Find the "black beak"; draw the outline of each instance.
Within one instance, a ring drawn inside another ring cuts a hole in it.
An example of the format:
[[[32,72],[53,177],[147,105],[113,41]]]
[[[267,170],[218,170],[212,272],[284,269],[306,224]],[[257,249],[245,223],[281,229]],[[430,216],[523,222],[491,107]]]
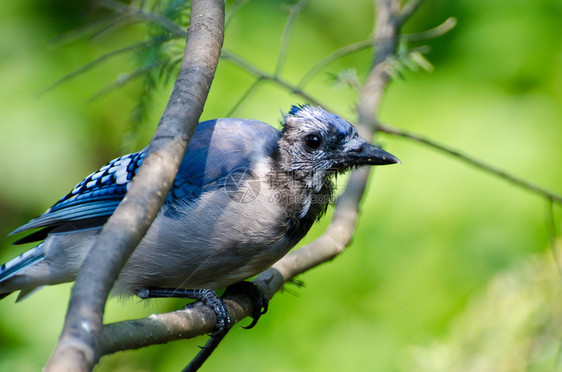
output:
[[[338,163],[342,166],[348,167],[352,166],[371,165],[381,165],[401,163],[397,157],[366,142],[364,142],[358,147],[353,149],[349,149],[342,154],[342,159]]]

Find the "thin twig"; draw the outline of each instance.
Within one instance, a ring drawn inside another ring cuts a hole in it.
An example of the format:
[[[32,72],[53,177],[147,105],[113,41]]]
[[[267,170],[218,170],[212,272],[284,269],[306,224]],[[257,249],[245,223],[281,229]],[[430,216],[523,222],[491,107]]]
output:
[[[99,19],[92,22],[56,36],[48,41],[54,45],[62,45],[67,44],[84,36],[88,34],[98,27],[98,26],[103,25],[101,29],[105,28],[108,23],[114,22],[118,18],[122,16],[118,14],[111,14]],[[99,31],[94,31],[94,34],[98,32]]]
[[[326,66],[335,60],[341,57],[346,56],[353,53],[373,47],[374,39],[369,39],[348,45],[337,50],[332,53],[320,61],[316,64],[308,71],[304,75],[297,84],[298,87],[303,88],[307,84],[310,79]]]
[[[230,23],[239,10],[246,4],[250,1],[248,0],[237,0],[229,7],[228,12],[226,15],[225,26],[225,30],[229,28]]]
[[[274,74],[276,77],[280,76],[286,61],[287,54],[290,36],[293,29],[294,23],[296,19],[302,10],[308,2],[308,0],[300,0],[297,4],[290,6],[290,12],[285,25],[282,36],[281,40],[280,49]]]
[[[144,10],[131,6],[125,5],[119,2],[110,0],[104,0],[99,2],[100,5],[119,13],[126,13],[132,17],[137,17],[143,20],[160,25],[162,27],[171,33],[172,35],[183,38],[185,37],[185,30],[174,22],[166,17],[156,13],[144,11]]]
[[[336,50],[313,66],[309,71],[307,71],[297,84],[297,87],[303,89],[310,79],[326,66],[339,58],[367,49],[372,48],[374,44],[375,44],[385,40],[383,38],[371,39],[361,41],[346,46]],[[409,41],[423,41],[439,37],[445,34],[455,27],[457,22],[454,17],[450,17],[439,25],[431,29],[417,33],[399,35],[400,40]]]
[[[119,75],[117,79],[111,83],[94,93],[87,101],[94,101],[99,98],[124,85],[143,75],[149,71],[161,65],[159,62],[154,62],[140,67],[129,73]],[[167,58],[163,63],[167,62],[171,59]]]
[[[260,78],[257,78],[240,97],[238,100],[230,110],[226,113],[225,117],[231,117],[245,100],[255,91],[264,80]]]
[[[436,38],[442,36],[452,30],[457,24],[457,19],[454,17],[448,17],[444,22],[433,28],[421,32],[409,34],[405,34],[401,36],[401,40],[404,40],[410,42],[420,41],[424,41]]]
[[[410,0],[403,6],[400,12],[400,15],[398,19],[399,21],[399,26],[403,25],[413,14],[419,7],[423,2],[425,0]]]
[[[220,343],[224,338],[230,329],[229,327],[227,330],[218,334],[212,335],[207,342],[201,349],[201,350],[189,363],[181,372],[194,372],[198,370],[216,349]]]
[[[547,213],[546,219],[547,231],[549,235],[550,241],[550,248],[552,252],[556,267],[557,267],[559,275],[562,275],[562,262],[559,256],[559,253],[557,245],[557,239],[558,233],[556,228],[556,224],[554,210],[554,204],[552,199],[547,199]]]
[[[67,74],[61,78],[41,89],[36,92],[37,97],[42,95],[63,83],[82,74],[111,58],[131,51],[161,44],[171,39],[169,38],[160,38],[137,43],[107,53],[84,65]]]
[[[542,187],[508,173],[491,165],[487,164],[468,155],[464,154],[445,145],[440,144],[434,141],[416,134],[391,127],[390,126],[382,124],[378,126],[380,131],[389,134],[410,139],[447,153],[467,163],[485,171],[493,174],[505,180],[526,190],[537,194],[550,200],[558,204],[562,204],[562,196],[559,195]]]
[[[327,110],[333,112],[337,112],[330,109],[325,105],[323,105],[317,100],[294,85],[281,78],[265,72],[241,57],[229,51],[223,49],[221,57],[231,62],[245,70],[258,79],[274,82],[292,93],[298,95],[314,105],[321,106]]]

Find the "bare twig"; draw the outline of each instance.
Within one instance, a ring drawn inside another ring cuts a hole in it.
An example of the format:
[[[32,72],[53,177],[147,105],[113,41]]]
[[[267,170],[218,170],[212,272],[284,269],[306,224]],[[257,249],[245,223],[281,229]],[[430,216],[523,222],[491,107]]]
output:
[[[309,71],[308,70],[296,85],[301,89],[310,81],[310,79],[326,66],[339,58],[367,49],[372,48],[374,44],[379,43],[382,39],[377,38],[377,39],[372,38],[370,39],[351,44],[336,50],[313,66]],[[450,17],[441,24],[431,29],[418,33],[399,35],[400,40],[413,41],[422,41],[442,36],[456,26],[456,18]]]
[[[101,231],[86,258],[73,288],[64,328],[58,343],[46,367],[46,371],[88,371],[96,364],[100,357],[105,302],[116,278],[128,257],[141,239],[159,210],[170,188],[188,143],[194,132],[212,81],[222,46],[224,21],[224,2],[219,0],[193,0],[192,5],[191,20],[182,65],[170,99],[161,119],[157,130],[150,143],[147,155],[125,198]]]
[[[547,200],[547,213],[546,220],[547,230],[550,240],[550,248],[552,252],[553,258],[558,271],[558,275],[562,275],[562,263],[559,250],[557,246],[557,240],[558,232],[557,232],[553,200]]]
[[[230,110],[226,113],[225,117],[231,117],[245,100],[255,91],[264,80],[260,78],[258,78],[250,85],[246,91],[242,94],[238,100]]]
[[[169,38],[159,38],[154,40],[150,40],[133,44],[107,53],[84,65],[67,74],[61,78],[43,88],[36,92],[38,96],[42,95],[63,83],[78,76],[95,67],[101,63],[113,57],[129,52],[163,43],[169,40]]]
[[[225,25],[225,30],[228,28],[230,23],[236,14],[245,4],[249,2],[249,0],[235,0],[229,8],[226,16]]]
[[[304,75],[297,84],[298,87],[302,89],[310,80],[310,79],[326,66],[337,59],[365,49],[372,48],[374,40],[372,39],[362,41],[348,45],[337,50],[332,53],[320,61],[316,64],[308,71]]]
[[[447,153],[467,163],[503,179],[528,191],[535,193],[557,204],[562,204],[562,196],[559,195],[542,187],[520,178],[506,172],[497,168],[451,148],[445,145],[440,144],[434,141],[416,134],[394,128],[388,125],[379,124],[379,130],[382,132],[393,135],[410,139]]]
[[[275,69],[274,76],[279,76],[283,69],[286,59],[288,48],[290,36],[293,29],[294,22],[302,10],[308,2],[308,0],[300,0],[298,3],[290,7],[290,12],[285,25],[282,36],[281,41],[280,50],[278,56],[277,64]]]
[[[105,0],[99,2],[99,4],[120,14],[126,14],[131,17],[136,17],[145,21],[157,24],[168,31],[173,35],[181,38],[185,37],[185,32],[181,27],[171,20],[166,17],[156,13],[145,11],[134,6],[130,6],[113,0]]]
[[[261,80],[265,80],[273,82],[279,85],[294,94],[298,95],[314,105],[321,106],[330,111],[335,112],[331,110],[325,105],[321,105],[320,102],[305,92],[294,85],[281,78],[265,72],[241,57],[227,50],[223,50],[221,57],[235,64]]]
[[[448,17],[444,22],[433,28],[421,32],[401,35],[401,39],[409,42],[430,40],[441,36],[447,33],[453,29],[457,24],[457,20],[453,17]]]
[[[157,67],[161,67],[170,61],[170,58],[168,58],[163,61],[156,60],[153,62],[146,65],[140,67],[136,69],[131,72],[122,74],[118,76],[116,80],[102,88],[93,94],[88,100],[93,101],[130,82],[143,75],[148,72]]]
[[[399,23],[399,26],[403,25],[413,14],[419,7],[423,2],[425,0],[410,0],[403,6],[400,12],[400,15],[398,19]]]

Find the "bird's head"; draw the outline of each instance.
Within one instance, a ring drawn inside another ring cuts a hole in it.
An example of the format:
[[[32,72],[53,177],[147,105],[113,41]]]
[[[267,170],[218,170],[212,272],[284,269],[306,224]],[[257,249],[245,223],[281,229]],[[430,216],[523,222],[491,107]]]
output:
[[[354,167],[366,165],[379,165],[399,163],[399,161],[395,156],[372,145],[358,135],[357,131],[350,123],[336,115],[319,108],[308,105],[293,106],[288,115],[284,117],[284,126],[279,140],[278,155],[279,166],[286,171],[309,176],[312,188],[320,187],[329,170],[344,172]]]

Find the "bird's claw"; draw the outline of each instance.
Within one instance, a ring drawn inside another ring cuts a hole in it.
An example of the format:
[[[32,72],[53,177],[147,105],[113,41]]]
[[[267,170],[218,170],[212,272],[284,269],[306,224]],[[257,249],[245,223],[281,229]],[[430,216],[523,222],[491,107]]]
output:
[[[250,282],[242,281],[243,282],[236,283],[228,287],[223,297],[228,295],[239,294],[243,294],[249,297],[253,304],[253,310],[250,316],[252,318],[252,322],[247,326],[241,328],[250,329],[254,327],[257,323],[260,317],[267,312],[268,308],[269,300],[256,285]]]
[[[137,291],[137,296],[144,299],[151,298],[185,298],[198,300],[212,309],[216,316],[216,328],[212,335],[212,336],[225,335],[231,327],[232,323],[232,320],[226,306],[213,290],[207,289],[184,289],[162,288],[145,288]],[[184,309],[192,307],[195,303],[191,303],[183,307]]]
[[[201,290],[196,290],[198,295],[191,298],[197,299],[207,306],[211,308],[215,314],[216,318],[216,324],[215,329],[212,334],[212,337],[224,334],[231,328],[232,324],[232,319],[224,302],[216,294],[213,290],[205,289],[199,289]],[[184,309],[192,307],[195,303],[190,303],[185,306]]]

